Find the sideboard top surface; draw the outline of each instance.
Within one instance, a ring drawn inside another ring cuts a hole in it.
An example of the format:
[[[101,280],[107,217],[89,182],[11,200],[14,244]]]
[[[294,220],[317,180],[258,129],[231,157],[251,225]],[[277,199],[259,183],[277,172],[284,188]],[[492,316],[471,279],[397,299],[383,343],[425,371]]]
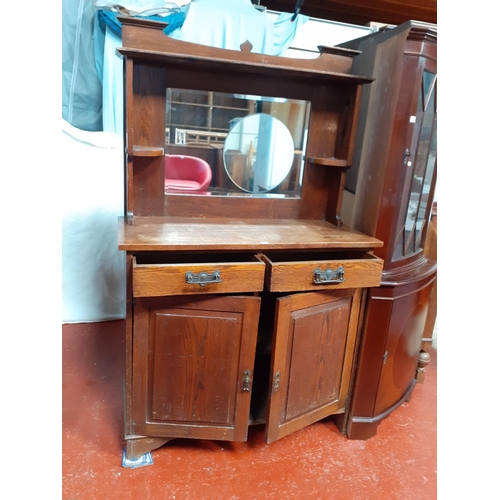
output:
[[[120,250],[131,251],[180,251],[238,250],[242,251],[304,249],[363,249],[368,250],[383,246],[383,242],[345,226],[339,227],[322,220],[270,220],[252,219],[248,220],[169,217],[134,217],[133,224],[128,224],[120,217],[118,227],[118,244]]]

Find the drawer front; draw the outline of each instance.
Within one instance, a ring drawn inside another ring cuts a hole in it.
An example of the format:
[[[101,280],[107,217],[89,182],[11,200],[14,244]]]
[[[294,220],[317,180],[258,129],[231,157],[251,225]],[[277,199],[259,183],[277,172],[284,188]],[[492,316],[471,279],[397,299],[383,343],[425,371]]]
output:
[[[266,264],[266,286],[270,291],[277,292],[338,289],[376,287],[380,285],[384,261],[370,254],[365,254],[363,258],[331,260],[318,260],[287,262],[275,262],[264,256],[260,257]]]
[[[133,275],[133,293],[135,297],[149,297],[175,295],[206,294],[229,293],[258,292],[263,290],[265,271],[265,265],[262,261],[251,262],[187,264],[137,264],[134,258]]]

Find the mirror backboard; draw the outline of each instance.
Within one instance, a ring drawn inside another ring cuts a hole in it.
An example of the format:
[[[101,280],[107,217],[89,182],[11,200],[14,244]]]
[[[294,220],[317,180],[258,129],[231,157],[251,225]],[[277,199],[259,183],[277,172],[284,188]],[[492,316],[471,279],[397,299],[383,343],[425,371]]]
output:
[[[292,198],[300,198],[310,107],[309,101],[303,101],[261,96],[232,94],[169,88],[167,92],[165,153],[166,159],[165,194],[189,194],[196,195]],[[209,165],[190,167],[172,167],[179,156],[196,158]]]

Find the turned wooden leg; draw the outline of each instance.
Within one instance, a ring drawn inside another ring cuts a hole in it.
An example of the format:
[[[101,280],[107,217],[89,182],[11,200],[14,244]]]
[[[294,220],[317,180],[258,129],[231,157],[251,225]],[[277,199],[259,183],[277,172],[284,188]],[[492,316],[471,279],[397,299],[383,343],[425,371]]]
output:
[[[425,350],[421,350],[419,355],[418,358],[418,362],[416,374],[416,382],[419,383],[423,383],[423,382],[425,378],[425,370],[431,359],[431,357],[429,353]]]

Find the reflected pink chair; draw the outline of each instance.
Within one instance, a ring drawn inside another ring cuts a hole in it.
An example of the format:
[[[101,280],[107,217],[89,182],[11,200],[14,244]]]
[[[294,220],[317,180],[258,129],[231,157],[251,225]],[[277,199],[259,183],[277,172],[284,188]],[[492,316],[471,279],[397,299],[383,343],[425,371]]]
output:
[[[165,155],[165,193],[178,193],[207,194],[207,190],[212,178],[212,171],[210,165],[203,159],[191,156],[179,155]]]

